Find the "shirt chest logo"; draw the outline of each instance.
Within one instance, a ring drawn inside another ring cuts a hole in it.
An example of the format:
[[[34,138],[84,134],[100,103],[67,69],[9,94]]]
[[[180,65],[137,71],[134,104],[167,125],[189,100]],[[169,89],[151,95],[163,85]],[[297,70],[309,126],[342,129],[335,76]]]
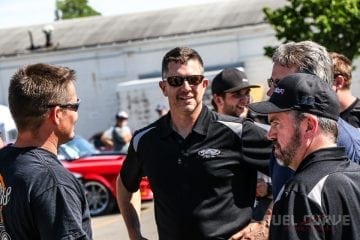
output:
[[[210,148],[209,149],[205,149],[198,151],[198,155],[204,158],[213,158],[219,155],[222,152],[218,149],[214,149]]]

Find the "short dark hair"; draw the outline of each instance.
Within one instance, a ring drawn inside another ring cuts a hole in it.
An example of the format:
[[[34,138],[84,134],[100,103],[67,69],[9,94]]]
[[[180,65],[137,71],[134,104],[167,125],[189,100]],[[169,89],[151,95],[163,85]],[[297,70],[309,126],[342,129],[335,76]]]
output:
[[[202,72],[203,70],[203,61],[201,57],[198,53],[197,51],[188,47],[176,47],[165,54],[165,55],[162,62],[162,78],[164,79],[165,76],[168,70],[168,65],[170,62],[174,62],[183,64],[187,62],[192,59],[197,60],[198,60],[202,68]]]
[[[38,63],[36,64],[23,66],[13,75],[10,81],[8,101],[10,110],[16,124],[18,130],[30,129],[35,130],[39,128],[48,113],[48,105],[50,104],[70,101],[67,88],[69,83],[75,81],[75,71],[66,67],[57,66],[43,63]]]

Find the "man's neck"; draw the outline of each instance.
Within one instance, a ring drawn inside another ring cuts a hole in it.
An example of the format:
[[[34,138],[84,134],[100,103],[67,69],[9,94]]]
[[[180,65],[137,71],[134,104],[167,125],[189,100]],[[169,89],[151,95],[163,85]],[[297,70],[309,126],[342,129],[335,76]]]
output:
[[[340,90],[342,91],[338,91],[337,94],[339,99],[340,107],[340,112],[342,112],[348,108],[351,104],[353,104],[356,99],[356,97],[352,95],[350,90]]]
[[[27,132],[23,132],[19,133],[17,138],[14,144],[14,146],[19,148],[30,147],[37,147],[45,149],[55,154],[56,156],[57,152],[58,144],[58,139],[52,134],[45,136],[42,134],[35,135],[30,132],[31,131],[25,131]]]
[[[202,106],[200,106],[200,107],[196,109],[191,113],[178,114],[174,114],[172,110],[171,113],[172,128],[178,133],[185,139],[191,132],[201,112]]]

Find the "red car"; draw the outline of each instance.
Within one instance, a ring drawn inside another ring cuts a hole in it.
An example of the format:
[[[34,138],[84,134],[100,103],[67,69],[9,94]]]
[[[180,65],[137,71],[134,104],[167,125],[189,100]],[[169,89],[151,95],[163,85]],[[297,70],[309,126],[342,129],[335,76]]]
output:
[[[107,152],[100,152],[93,147],[86,139],[76,136],[74,139],[60,146],[58,153],[58,157],[66,168],[77,176],[79,176],[84,185],[91,215],[93,216],[102,215],[111,212],[116,205],[116,179],[124,161],[127,153]],[[153,195],[148,181],[145,177],[141,182],[140,186],[141,196],[141,200],[153,200]]]

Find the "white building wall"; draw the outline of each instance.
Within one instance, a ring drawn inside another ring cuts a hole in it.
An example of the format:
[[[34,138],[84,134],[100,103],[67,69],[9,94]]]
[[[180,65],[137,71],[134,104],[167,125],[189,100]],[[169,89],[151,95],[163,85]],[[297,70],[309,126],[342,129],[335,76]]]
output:
[[[136,122],[136,112],[131,104],[124,105],[120,102],[122,97],[117,94],[117,84],[138,79],[139,76],[160,73],[162,58],[167,51],[177,46],[189,46],[197,50],[203,58],[205,66],[212,69],[230,65],[236,66],[243,65],[250,81],[256,84],[262,84],[266,90],[266,79],[270,76],[272,64],[271,60],[263,55],[265,45],[277,45],[278,43],[271,28],[267,24],[239,29],[234,29],[182,36],[137,42],[132,42],[116,45],[65,51],[36,53],[0,59],[0,104],[7,105],[7,94],[10,76],[22,65],[43,62],[67,66],[76,70],[77,74],[77,92],[82,101],[79,111],[79,119],[76,129],[77,133],[87,138],[96,132],[103,131],[114,123],[115,113],[120,110],[125,110],[134,115],[130,117],[129,123],[133,130],[158,118],[153,107],[154,99],[144,100],[152,102],[144,111],[151,113],[148,118],[140,123]],[[354,79],[353,88],[356,95],[360,97],[359,86],[359,66],[354,73]],[[160,89],[156,89],[157,95],[161,94]],[[360,62],[356,61],[357,65],[360,66]]]

